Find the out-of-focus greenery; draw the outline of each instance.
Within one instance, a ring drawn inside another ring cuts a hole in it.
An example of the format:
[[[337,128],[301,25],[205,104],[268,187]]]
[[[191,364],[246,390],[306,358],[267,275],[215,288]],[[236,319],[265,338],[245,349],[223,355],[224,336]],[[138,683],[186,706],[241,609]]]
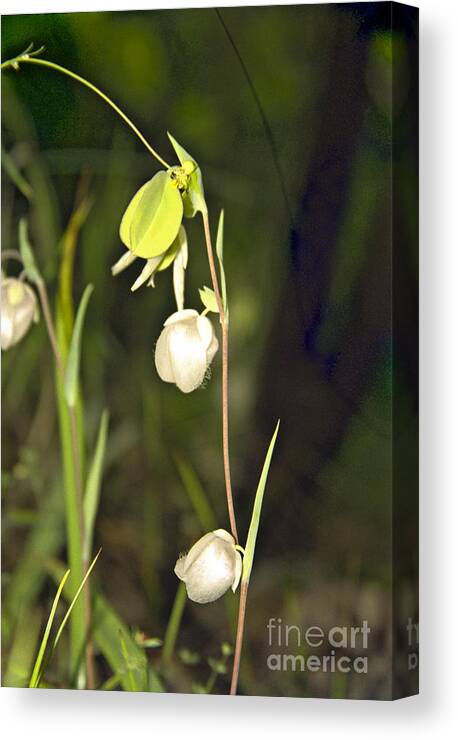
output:
[[[343,8],[330,5],[232,9],[222,11],[268,122],[268,132],[242,67],[214,10],[198,10],[11,16],[2,18],[2,59],[15,55],[32,42],[46,47],[45,56],[95,82],[122,106],[166,160],[174,162],[168,130],[200,161],[214,236],[221,206],[225,211],[225,267],[230,308],[230,375],[231,447],[235,501],[242,540],[246,537],[256,484],[274,421],[282,421],[263,511],[251,584],[239,691],[248,694],[385,698],[390,692],[391,490],[391,334],[389,252],[391,149],[391,38],[383,12],[370,4]],[[132,195],[157,169],[157,164],[104,102],[69,79],[45,69],[26,67],[2,74],[3,146],[6,158],[2,174],[2,246],[17,249],[18,220],[27,215],[33,243],[54,301],[64,238],[76,248],[73,289],[75,302],[89,282],[95,286],[86,317],[81,364],[87,423],[86,456],[95,446],[102,409],[110,409],[110,429],[93,548],[104,548],[91,579],[96,587],[95,634],[99,686],[106,688],[227,692],[230,660],[220,646],[234,641],[236,599],[232,594],[206,607],[186,601],[172,568],[178,555],[212,526],[228,528],[222,471],[219,356],[204,388],[186,396],[157,378],[152,353],[165,318],[174,310],[170,271],[158,275],[155,288],[130,292],[137,266],[112,279],[110,268],[123,251],[118,234],[120,219]],[[66,555],[64,501],[52,359],[42,322],[3,357],[3,683],[26,686]],[[267,620],[278,615],[291,624],[331,626],[371,621],[371,676],[268,672]],[[190,251],[185,305],[200,308],[198,289],[209,282],[203,233],[197,218],[187,223]],[[394,35],[400,74],[395,105],[401,110],[409,89],[406,38]],[[46,674],[50,686],[69,686],[65,638]],[[399,378],[406,428],[416,413],[406,392],[412,380],[406,367]],[[75,224],[75,205],[85,198],[91,207]],[[403,601],[408,616],[412,595],[406,587]],[[10,164],[20,172],[20,182],[13,183]],[[157,647],[144,647],[150,637],[158,638]],[[165,658],[159,644],[167,639]]]

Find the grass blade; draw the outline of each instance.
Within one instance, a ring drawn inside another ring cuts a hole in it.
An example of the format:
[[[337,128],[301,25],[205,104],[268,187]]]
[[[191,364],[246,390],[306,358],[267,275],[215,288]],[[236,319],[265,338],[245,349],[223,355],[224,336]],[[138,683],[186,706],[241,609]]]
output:
[[[42,282],[42,278],[35,261],[33,250],[28,237],[28,228],[26,219],[22,218],[19,223],[19,240],[20,252],[27,278],[32,282],[38,285]]]
[[[11,155],[5,151],[2,146],[1,153],[1,163],[10,179],[22,194],[31,202],[33,198],[33,191],[30,185],[20,171]]]
[[[92,544],[93,534],[100,496],[101,483],[106,446],[109,417],[108,410],[102,412],[99,428],[93,460],[89,470],[84,496],[85,540],[83,550],[83,558],[87,561],[89,560]]]
[[[253,563],[260,518],[265,488],[275,444],[280,424],[280,419],[277,424],[268,449],[259,481],[254,502],[252,515],[243,560],[243,564],[242,581],[248,582],[250,577]]]
[[[77,601],[86,582],[92,571],[101,552],[101,549],[100,549],[93,560],[86,573],[72,601],[69,606],[60,626],[53,643],[52,651],[53,653],[59,641],[63,631],[72,611],[74,606]]]
[[[66,401],[70,407],[74,407],[76,404],[78,392],[79,368],[80,364],[82,331],[88,303],[93,290],[93,285],[89,284],[86,288],[81,299],[77,313],[71,341],[66,368],[64,389]]]
[[[224,228],[224,210],[222,209],[220,213],[220,216],[218,224],[216,244],[216,250],[220,268],[221,286],[221,290],[223,306],[226,319],[228,318],[227,291],[225,274],[223,260],[223,250]]]
[[[44,634],[42,639],[29,684],[29,688],[37,688],[42,672],[43,660],[48,641],[57,608],[63,588],[71,570],[67,570],[61,580],[56,594],[46,626]]]
[[[162,658],[165,664],[171,659],[174,649],[180,626],[183,613],[187,599],[186,589],[184,583],[180,583],[178,587],[172,608],[165,635],[162,653]]]

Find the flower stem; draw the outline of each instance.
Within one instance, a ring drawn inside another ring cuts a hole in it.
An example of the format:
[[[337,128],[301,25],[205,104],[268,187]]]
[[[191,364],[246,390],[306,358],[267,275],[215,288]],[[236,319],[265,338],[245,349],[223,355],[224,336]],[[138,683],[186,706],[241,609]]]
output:
[[[223,447],[223,459],[227,504],[231,530],[234,539],[238,544],[238,536],[234,509],[231,478],[229,447],[229,417],[228,384],[229,346],[228,327],[227,318],[224,310],[215,266],[208,215],[206,210],[202,215],[204,228],[208,259],[212,283],[220,317],[222,336],[222,425]]]
[[[96,86],[81,76],[62,66],[44,59],[37,58],[26,53],[12,59],[7,60],[0,65],[0,69],[6,69],[10,67],[18,69],[20,64],[25,63],[43,66],[59,72],[77,81],[91,90],[106,102],[124,121],[133,131],[148,150],[167,170],[170,166],[154,149],[128,116],[121,110],[117,104]]]
[[[231,695],[236,695],[240,668],[241,655],[243,643],[245,619],[249,580],[242,579],[240,587],[240,594],[238,618],[237,628],[235,649],[232,674],[230,692]]]
[[[78,515],[78,519],[81,542],[85,541],[85,529],[83,499],[83,488],[81,462],[79,448],[77,416],[75,408],[67,404],[70,426],[72,452]],[[39,280],[36,284],[45,323],[60,380],[63,387],[65,380],[65,369],[52,317],[46,286],[43,280]],[[89,632],[92,618],[91,595],[89,580],[84,584],[84,616],[86,636],[85,649],[86,675],[87,689],[95,689],[94,655],[92,642]],[[82,562],[83,569],[87,571],[88,562]]]

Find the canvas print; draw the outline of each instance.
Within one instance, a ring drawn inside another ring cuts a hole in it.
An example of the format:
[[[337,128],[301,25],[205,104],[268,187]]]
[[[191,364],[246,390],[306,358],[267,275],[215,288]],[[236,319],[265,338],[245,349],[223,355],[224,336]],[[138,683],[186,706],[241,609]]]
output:
[[[418,10],[398,3],[371,2],[282,6],[18,15],[2,17],[2,218],[1,289],[2,409],[2,685],[11,687],[387,700],[410,695],[418,691]]]

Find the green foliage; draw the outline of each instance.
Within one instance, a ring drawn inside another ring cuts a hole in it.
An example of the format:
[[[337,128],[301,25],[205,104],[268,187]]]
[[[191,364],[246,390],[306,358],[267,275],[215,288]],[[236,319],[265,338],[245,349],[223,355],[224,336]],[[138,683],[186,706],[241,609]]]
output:
[[[82,332],[87,308],[90,297],[93,291],[93,285],[88,285],[83,294],[77,313],[70,345],[66,368],[64,389],[65,387],[65,397],[67,402],[70,407],[74,407],[76,405],[78,393],[80,361],[81,354]]]
[[[60,598],[60,596],[70,572],[68,569],[62,578],[57,590],[47,622],[44,634],[41,642],[30,680],[29,687],[32,688],[38,688],[42,673],[44,656],[57,608]]]
[[[229,313],[227,297],[227,290],[226,279],[223,260],[224,227],[224,210],[221,210],[218,225],[216,245],[216,250],[220,268],[221,290],[221,296],[226,320],[228,320]]]
[[[195,160],[176,140],[168,131],[168,136],[180,162],[188,176],[188,182],[186,190],[183,197],[184,203],[184,215],[188,218],[193,218],[197,212],[207,213],[207,206],[205,200],[202,176],[200,168]],[[193,167],[188,169],[189,163],[192,163]]]
[[[42,282],[42,278],[35,261],[33,250],[28,237],[27,220],[24,218],[19,221],[19,239],[20,251],[25,271],[28,279],[32,282],[38,285]]]
[[[100,496],[101,484],[108,430],[109,415],[106,409],[102,413],[93,459],[89,471],[85,488],[84,501],[85,538],[83,550],[83,558],[88,561],[92,546],[93,534]]]
[[[278,421],[267,451],[263,467],[259,481],[255,497],[250,525],[244,552],[243,563],[242,581],[248,582],[250,578],[253,563],[261,513],[264,493],[272,457],[279,428],[280,421]]]
[[[218,307],[215,294],[213,290],[206,286],[199,290],[199,294],[202,302],[205,308],[209,311],[213,312],[218,313]]]
[[[180,583],[178,587],[165,633],[162,655],[162,658],[165,664],[170,660],[173,654],[185,606],[187,602],[187,597],[185,585],[184,583]]]

